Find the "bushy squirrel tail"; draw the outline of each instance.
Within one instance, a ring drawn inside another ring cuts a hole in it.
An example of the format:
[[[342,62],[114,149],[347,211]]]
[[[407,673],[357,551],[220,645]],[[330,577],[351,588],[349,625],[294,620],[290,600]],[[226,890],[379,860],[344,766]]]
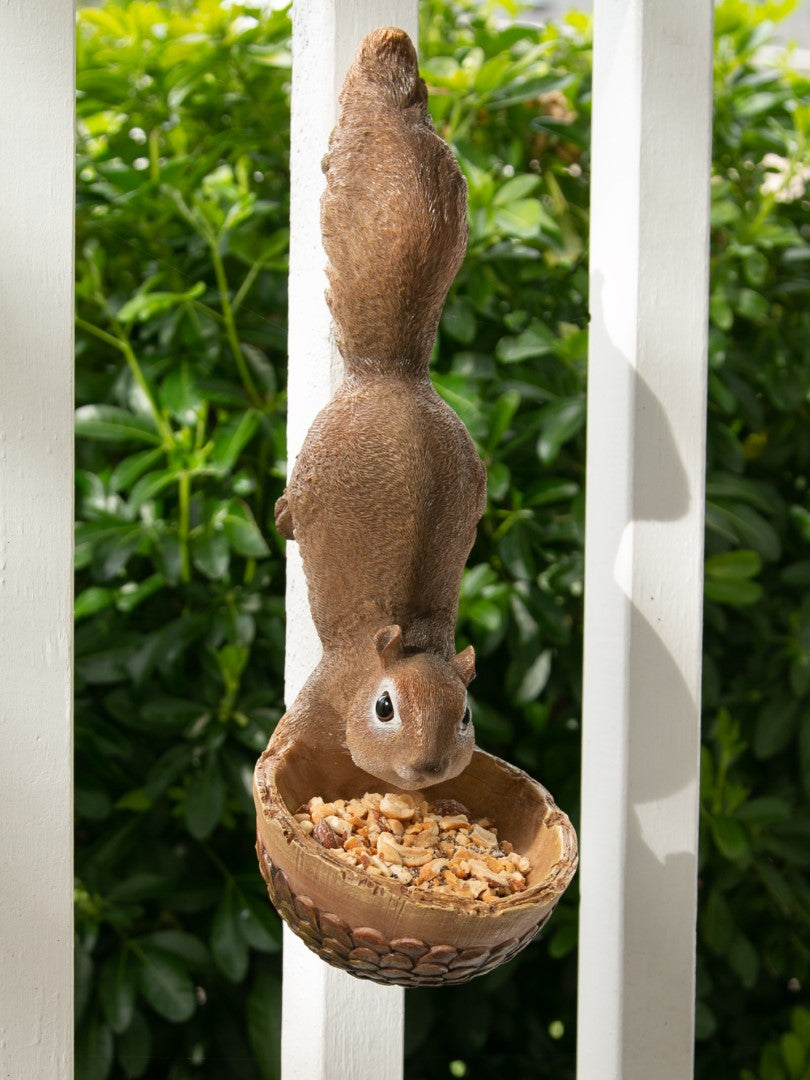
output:
[[[379,28],[363,39],[340,93],[340,113],[323,166],[328,182],[321,204],[321,227],[328,260],[329,304],[336,324],[338,345],[348,373],[421,373],[426,371],[444,300],[465,255],[467,236],[466,185],[450,147],[436,134],[427,111],[427,91],[418,71],[416,52],[408,36],[400,29]]]

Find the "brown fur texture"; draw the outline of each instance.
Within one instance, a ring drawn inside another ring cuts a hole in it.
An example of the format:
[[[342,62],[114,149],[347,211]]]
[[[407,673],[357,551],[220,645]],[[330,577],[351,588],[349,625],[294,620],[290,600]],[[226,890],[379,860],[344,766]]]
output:
[[[348,372],[425,373],[446,294],[463,260],[467,242],[466,185],[450,148],[435,133],[428,113],[426,85],[419,76],[415,50],[405,32],[388,28],[371,32],[361,44],[340,93],[340,119],[331,136],[324,166],[328,184],[320,207],[323,242],[329,261],[329,303],[337,328],[337,341]]]
[[[466,240],[466,187],[451,151],[433,131],[411,41],[400,29],[380,29],[363,39],[340,96],[341,110],[325,166],[327,188],[322,200],[322,228],[329,261],[330,303],[347,375],[331,402],[314,420],[275,514],[279,532],[300,545],[313,619],[324,648],[324,658],[279,726],[273,745],[304,737],[316,747],[347,747],[357,765],[391,784],[412,789],[449,779],[470,761],[475,737],[466,710],[466,687],[475,672],[471,648],[455,656],[454,636],[461,576],[486,500],[486,473],[462,422],[435,392],[429,378],[428,361],[444,299],[464,255]],[[381,721],[374,704],[387,692],[395,715]]]

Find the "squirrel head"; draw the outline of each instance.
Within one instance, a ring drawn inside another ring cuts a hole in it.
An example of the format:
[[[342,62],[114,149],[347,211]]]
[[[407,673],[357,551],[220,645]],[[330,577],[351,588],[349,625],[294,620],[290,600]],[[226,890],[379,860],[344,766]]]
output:
[[[346,722],[346,741],[355,764],[377,777],[405,790],[419,789],[454,777],[470,763],[474,747],[474,731],[467,696],[467,686],[474,676],[474,652],[471,646],[449,660],[424,652],[409,655],[405,648],[400,627],[393,624],[378,631],[374,640],[380,668],[354,698]]]

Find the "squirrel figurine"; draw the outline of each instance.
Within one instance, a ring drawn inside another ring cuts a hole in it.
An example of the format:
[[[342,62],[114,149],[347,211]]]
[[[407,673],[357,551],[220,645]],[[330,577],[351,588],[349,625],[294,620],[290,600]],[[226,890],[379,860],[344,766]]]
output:
[[[475,672],[472,646],[456,654],[454,640],[461,577],[486,501],[486,471],[462,422],[434,391],[429,375],[429,359],[445,297],[463,259],[467,240],[466,185],[450,147],[434,132],[413,45],[404,31],[383,27],[363,39],[340,94],[340,112],[323,165],[328,183],[321,202],[321,227],[328,260],[328,300],[345,369],[343,384],[312,424],[275,512],[278,532],[299,544],[314,623],[324,648],[322,660],[279,725],[271,744],[274,749],[317,730],[319,745],[345,745],[357,766],[400,789],[415,790],[456,776],[470,761],[475,741],[466,689]]]

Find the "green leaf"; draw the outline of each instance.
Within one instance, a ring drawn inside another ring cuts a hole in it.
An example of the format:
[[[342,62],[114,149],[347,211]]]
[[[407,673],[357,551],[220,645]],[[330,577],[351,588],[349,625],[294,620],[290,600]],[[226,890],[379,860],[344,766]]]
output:
[[[139,986],[144,998],[157,1013],[165,1019],[175,1023],[181,1023],[189,1019],[195,1011],[196,1001],[194,986],[185,966],[173,956],[161,950],[150,947],[140,947],[139,952],[140,967],[139,972]]]
[[[225,534],[232,549],[239,554],[249,557],[260,558],[269,556],[270,550],[260,531],[250,510],[246,503],[239,501],[232,500],[229,506],[229,511],[223,519]]]
[[[145,504],[153,500],[165,490],[177,482],[180,472],[176,467],[147,473],[138,480],[133,487],[129,497],[128,504],[132,513],[136,514]]]
[[[161,440],[153,420],[149,417],[131,412],[116,406],[106,405],[86,405],[76,409],[75,420],[75,431],[77,436],[101,441],[116,442],[140,441],[160,444]]]
[[[259,421],[258,414],[251,409],[218,425],[213,436],[213,445],[208,460],[209,464],[224,473],[230,472],[238,460],[239,456],[258,430]]]
[[[542,464],[549,465],[556,459],[563,445],[577,434],[583,427],[585,420],[585,397],[579,396],[575,398],[564,399],[550,404],[541,409],[540,433],[537,443],[537,452]]]
[[[760,572],[762,565],[761,558],[755,551],[740,549],[707,558],[705,564],[705,571],[707,576],[724,581],[743,581],[754,577]]]
[[[176,732],[196,723],[207,714],[207,707],[201,703],[165,694],[155,693],[141,708],[141,718],[146,724],[155,728],[157,733]],[[189,693],[195,693],[195,687],[186,687]],[[170,749],[177,750],[180,748],[176,746]]]
[[[194,775],[186,795],[185,812],[185,819],[188,830],[194,838],[199,840],[206,839],[218,824],[221,818],[225,803],[226,792],[221,773],[213,757],[209,755],[203,768]]]
[[[201,939],[192,934],[176,930],[159,930],[146,935],[138,940],[142,943],[170,954],[186,964],[192,970],[205,973],[211,968],[211,957],[209,951]]]
[[[251,893],[245,892],[238,895],[237,899],[240,930],[247,944],[258,951],[269,953],[275,953],[281,950],[281,927],[279,918],[265,895],[257,896]]]
[[[75,1040],[74,1061],[76,1076],[82,1080],[106,1080],[112,1070],[114,1047],[113,1034],[108,1026],[97,1016],[91,1015],[80,1024]]]
[[[554,959],[561,959],[569,955],[576,949],[578,940],[578,929],[576,923],[571,922],[554,932],[548,943],[548,955]]]
[[[94,614],[111,606],[115,599],[115,591],[109,588],[92,586],[82,591],[75,599],[74,616],[77,621]]]
[[[552,662],[551,653],[548,649],[539,654],[529,666],[515,693],[515,699],[517,703],[522,704],[535,700],[546,686],[551,670]]]
[[[725,535],[731,535],[744,547],[752,548],[768,561],[777,561],[781,553],[781,543],[778,535],[772,526],[750,506],[742,503],[708,501],[706,512],[707,526]]]
[[[761,599],[763,592],[761,585],[749,581],[714,579],[707,578],[705,585],[705,594],[708,599],[718,603],[740,606],[747,606],[755,604]]]
[[[136,1011],[130,1024],[126,1030],[119,1038],[117,1042],[117,1057],[128,1078],[135,1080],[144,1074],[150,1062],[152,1050],[152,1042],[150,1030],[142,1014]],[[80,1074],[77,1073],[77,1080],[80,1080]]]
[[[110,476],[109,485],[112,491],[127,491],[138,478],[145,472],[151,469],[162,458],[164,453],[162,449],[152,449],[138,452],[125,458],[115,466]]]
[[[100,999],[103,1013],[108,1025],[115,1034],[120,1034],[128,1028],[133,1018],[137,989],[135,966],[126,946],[107,959],[101,968],[99,978]]]
[[[139,583],[132,581],[128,582],[118,589],[116,595],[116,607],[120,612],[128,613],[134,610],[150,597],[166,586],[166,580],[162,574],[154,574]]]
[[[736,929],[730,909],[724,897],[718,888],[713,888],[710,893],[704,909],[702,924],[703,933],[712,951],[721,956],[726,954],[736,934]]]
[[[760,825],[770,825],[788,821],[791,816],[791,805],[783,799],[776,796],[764,796],[746,800],[736,811],[735,815],[737,819],[743,822]]]
[[[791,1012],[791,1024],[792,1028],[799,1038],[806,1049],[810,1050],[810,1010],[801,1006],[797,1006]]]
[[[766,299],[760,294],[751,289],[744,288],[739,290],[735,306],[736,310],[744,317],[756,323],[761,323],[766,319],[769,313],[769,305]]]
[[[276,975],[268,971],[263,971],[258,975],[248,996],[247,1011],[248,1033],[254,1056],[254,1060],[260,1072],[261,1080],[281,1080],[280,1055],[281,1027],[281,981]]]
[[[705,593],[707,598],[716,602],[742,606],[757,603],[763,594],[761,586],[748,580],[760,572],[762,565],[761,558],[755,551],[740,549],[707,558],[705,564]]]
[[[184,293],[165,292],[142,292],[135,295],[120,308],[117,314],[118,321],[125,326],[130,325],[134,322],[145,322],[179,305],[184,304],[202,295],[205,291],[205,286],[203,282],[198,282]]]
[[[188,363],[182,363],[179,368],[172,371],[163,381],[160,388],[160,400],[165,410],[175,416],[181,423],[191,425],[195,423],[197,419],[198,411],[204,402],[204,398],[196,384],[192,371]]]
[[[151,809],[152,803],[143,788],[134,788],[120,797],[115,804],[116,809],[124,809],[131,810],[135,812],[143,812]]]
[[[787,1068],[791,1080],[804,1080],[806,1074],[805,1070],[808,1060],[807,1050],[794,1032],[786,1032],[780,1038],[780,1048],[783,1060]]]
[[[77,945],[74,954],[74,999],[75,1023],[78,1024],[82,1019],[94,987],[95,969],[92,957],[86,949]]]
[[[463,344],[470,344],[474,341],[476,332],[476,319],[473,305],[466,298],[454,297],[446,304],[441,321],[442,329],[455,340]]]
[[[580,488],[577,483],[557,477],[545,477],[532,485],[527,494],[526,505],[533,507],[543,506],[561,502],[569,502],[579,494]]]
[[[509,235],[524,239],[532,239],[538,235],[542,224],[548,223],[539,201],[532,199],[521,199],[504,206],[498,206],[495,211],[494,218],[496,227]]]
[[[753,748],[755,756],[761,760],[767,760],[782,752],[792,739],[796,728],[796,720],[799,703],[784,696],[779,696],[764,706],[759,713],[754,731]]]
[[[277,389],[277,379],[275,369],[262,350],[247,342],[240,342],[241,349],[251,369],[256,376],[261,387],[267,394],[274,394]]]
[[[509,179],[499,187],[493,199],[493,206],[507,206],[519,200],[524,200],[528,196],[536,192],[540,184],[540,178],[535,174],[524,173]]]
[[[742,934],[738,934],[735,938],[728,953],[728,963],[746,989],[751,989],[756,983],[759,973],[760,964],[758,955],[750,940]]]
[[[144,789],[148,797],[154,801],[189,767],[192,759],[193,747],[182,742],[180,745],[172,746],[161,755],[146,775]]]
[[[220,580],[227,575],[230,562],[230,547],[227,536],[224,531],[211,528],[193,538],[191,546],[192,560],[195,567],[211,580]]]
[[[423,61],[420,65],[420,74],[429,86],[444,86],[454,88],[458,88],[466,83],[466,76],[461,70],[457,61],[450,56],[435,56]]]
[[[768,858],[757,861],[757,870],[765,885],[784,914],[790,916],[796,908],[796,895],[782,872],[776,868],[772,861]]]
[[[493,453],[510,426],[520,405],[520,394],[514,390],[509,390],[494,402],[490,414],[490,428],[486,447],[489,454]]]
[[[709,305],[710,321],[720,329],[726,331],[730,330],[734,322],[734,315],[730,304],[724,292],[720,291],[716,291],[711,296]]]
[[[153,900],[166,890],[166,880],[162,875],[152,872],[138,872],[127,876],[115,883],[107,894],[111,901],[123,903],[137,903],[144,900]]]
[[[737,820],[727,817],[715,817],[711,823],[712,835],[719,850],[724,857],[734,862],[741,862],[747,859],[749,852],[748,839],[744,828]]]
[[[241,982],[247,971],[249,960],[248,944],[240,930],[240,917],[233,887],[229,885],[222,900],[215,911],[211,925],[211,949],[215,962],[226,978],[235,983]]]
[[[782,1064],[780,1051],[777,1045],[770,1044],[764,1047],[760,1059],[760,1074],[757,1080],[791,1080]]]

